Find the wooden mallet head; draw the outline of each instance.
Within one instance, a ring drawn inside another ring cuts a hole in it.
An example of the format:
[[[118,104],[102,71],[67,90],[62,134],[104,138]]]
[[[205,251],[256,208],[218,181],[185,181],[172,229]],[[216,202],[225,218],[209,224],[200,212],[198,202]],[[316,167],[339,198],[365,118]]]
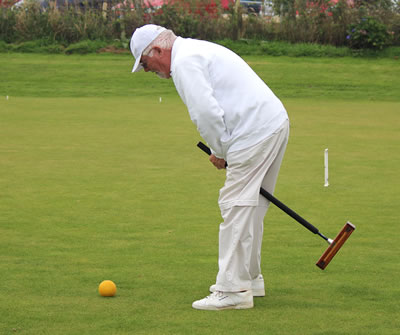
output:
[[[333,241],[327,249],[320,258],[316,264],[320,269],[324,270],[345,242],[349,237],[356,227],[352,224],[349,222],[347,222]]]

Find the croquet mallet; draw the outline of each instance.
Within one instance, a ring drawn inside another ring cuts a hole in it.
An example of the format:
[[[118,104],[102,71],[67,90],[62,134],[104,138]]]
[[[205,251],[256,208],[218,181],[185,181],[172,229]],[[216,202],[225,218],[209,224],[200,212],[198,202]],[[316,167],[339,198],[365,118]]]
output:
[[[298,222],[306,228],[313,233],[318,235],[322,238],[329,243],[329,246],[317,262],[316,264],[320,269],[324,270],[349,237],[356,227],[352,223],[348,222],[345,224],[334,240],[330,239],[325,236],[314,226],[280,201],[267,191],[261,187],[260,190],[260,194]],[[197,145],[199,148],[209,155],[211,155],[211,150],[204,143],[200,142]]]

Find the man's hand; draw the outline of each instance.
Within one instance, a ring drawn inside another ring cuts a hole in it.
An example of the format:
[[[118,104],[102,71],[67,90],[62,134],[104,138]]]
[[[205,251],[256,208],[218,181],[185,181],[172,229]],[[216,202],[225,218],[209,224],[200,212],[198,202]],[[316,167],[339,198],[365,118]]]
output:
[[[215,155],[211,154],[209,159],[212,164],[218,169],[225,169],[226,167],[226,161],[223,159],[217,158]]]

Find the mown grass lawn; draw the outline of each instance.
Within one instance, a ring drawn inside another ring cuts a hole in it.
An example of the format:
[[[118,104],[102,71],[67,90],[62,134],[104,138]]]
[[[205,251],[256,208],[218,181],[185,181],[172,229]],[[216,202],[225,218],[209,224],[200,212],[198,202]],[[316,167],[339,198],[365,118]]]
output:
[[[122,55],[58,56],[1,54],[0,73],[0,334],[333,334],[397,334],[400,327],[398,316],[400,293],[398,286],[399,270],[398,206],[399,200],[400,81],[399,64],[395,60],[266,58],[250,57],[246,59],[285,103],[291,119],[291,136],[275,194],[317,227],[332,239],[348,219],[358,228],[326,270],[321,272],[314,264],[328,245],[310,233],[278,209],[271,207],[266,219],[262,263],[268,296],[255,300],[255,309],[242,311],[204,312],[191,309],[191,301],[205,296],[217,273],[218,225],[221,220],[217,203],[218,191],[224,181],[223,172],[215,170],[195,145],[200,139],[171,81],[162,81],[150,74],[131,75],[132,58]],[[115,298],[101,298],[96,287],[104,279],[112,279],[119,287]],[[329,147],[330,187],[324,188],[323,151]]]

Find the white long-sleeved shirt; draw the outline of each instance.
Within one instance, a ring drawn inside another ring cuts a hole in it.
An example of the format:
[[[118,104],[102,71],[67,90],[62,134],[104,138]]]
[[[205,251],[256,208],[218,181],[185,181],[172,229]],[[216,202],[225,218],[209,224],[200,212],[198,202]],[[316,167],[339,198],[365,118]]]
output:
[[[281,102],[268,87],[248,65],[245,61],[233,52],[222,46],[210,42],[178,37],[175,41],[172,49],[171,68],[171,75],[179,95],[187,107],[192,121],[196,126],[201,136],[208,144],[217,157],[226,159],[228,153],[248,148],[262,141],[274,133],[288,117],[285,108]]]

